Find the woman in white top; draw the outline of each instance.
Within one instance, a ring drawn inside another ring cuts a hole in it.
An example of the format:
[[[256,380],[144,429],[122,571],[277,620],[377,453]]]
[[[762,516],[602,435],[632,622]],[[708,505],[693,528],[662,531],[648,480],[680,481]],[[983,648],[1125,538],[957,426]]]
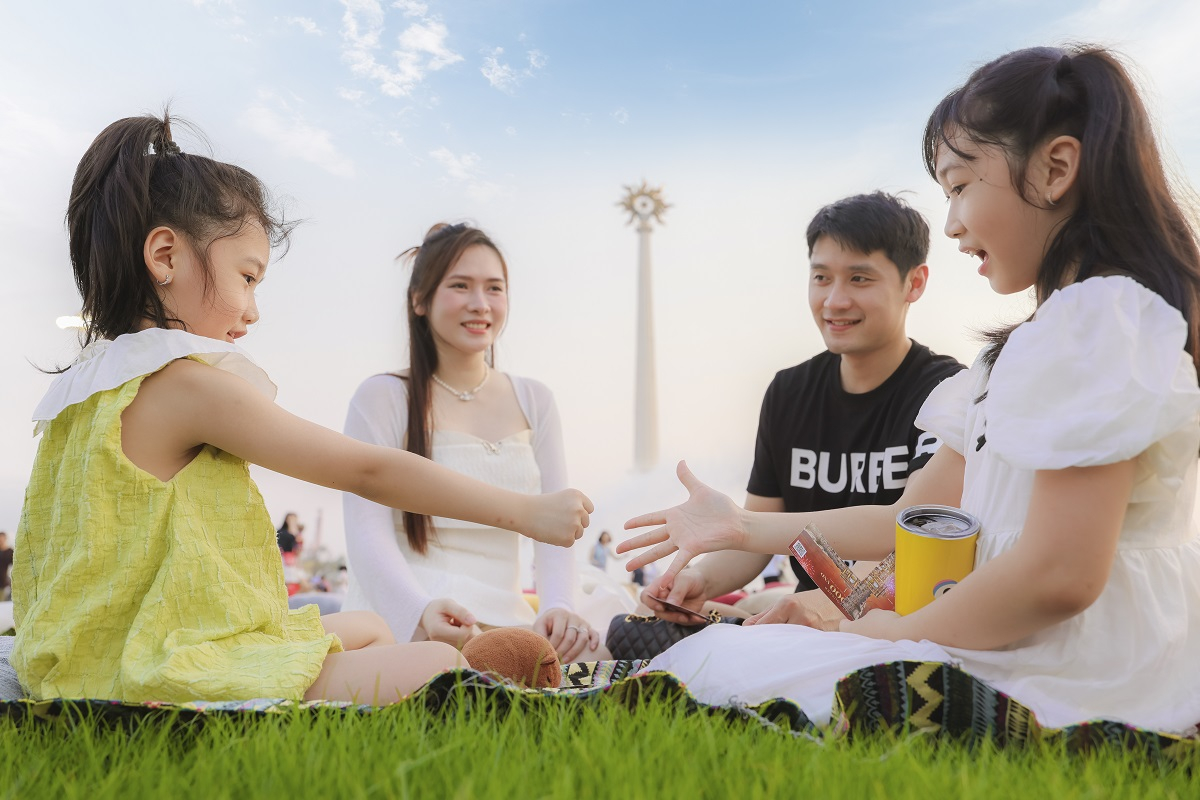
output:
[[[560,422],[552,394],[542,383],[493,370],[493,347],[508,314],[508,270],[500,251],[484,232],[463,224],[431,227],[422,244],[401,254],[413,262],[407,297],[410,368],[399,373],[372,376],[359,387],[350,404],[344,432],[363,441],[407,450],[488,483],[528,494],[552,492],[567,486]],[[608,657],[597,632],[573,611],[574,557],[569,549],[534,543],[534,569],[539,598],[539,614],[524,599],[520,583],[519,535],[492,527],[396,511],[347,493],[344,503],[350,582],[344,608],[372,610],[384,617],[398,641],[436,640],[460,646],[485,627],[527,626],[548,638],[564,663]]]

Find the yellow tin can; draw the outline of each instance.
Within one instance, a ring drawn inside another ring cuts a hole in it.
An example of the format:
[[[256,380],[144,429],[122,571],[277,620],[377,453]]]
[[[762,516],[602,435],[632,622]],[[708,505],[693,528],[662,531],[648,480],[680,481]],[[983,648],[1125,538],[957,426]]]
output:
[[[938,505],[924,505],[905,508],[897,517],[895,572],[895,609],[901,615],[918,610],[946,592],[973,570],[980,523],[974,516],[958,508]]]

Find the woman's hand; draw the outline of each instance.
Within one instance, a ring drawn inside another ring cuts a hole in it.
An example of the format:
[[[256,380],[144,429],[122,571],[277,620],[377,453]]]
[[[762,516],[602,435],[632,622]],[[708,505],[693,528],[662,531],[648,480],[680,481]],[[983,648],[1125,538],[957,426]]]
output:
[[[901,624],[904,618],[895,612],[881,609],[877,609],[868,612],[857,620],[843,620],[840,625],[840,631],[856,634],[872,638],[894,641],[898,641],[908,638],[901,630]]]
[[[625,530],[656,524],[663,527],[635,536],[618,545],[617,552],[622,553],[645,546],[651,548],[626,562],[626,570],[631,571],[678,551],[677,555],[660,579],[660,586],[671,587],[676,575],[695,557],[704,553],[728,549],[741,549],[746,533],[741,509],[728,497],[699,481],[682,460],[677,467],[677,476],[689,493],[689,499],[683,504],[666,510],[638,516],[626,522]]]
[[[583,618],[562,608],[555,608],[547,611],[535,620],[533,630],[547,638],[554,648],[563,664],[572,663],[585,651],[598,649],[600,642],[600,633],[591,628]]]
[[[594,509],[594,505],[586,495],[576,489],[566,489],[554,493],[529,496],[530,510],[527,524],[520,528],[521,532],[536,541],[568,548],[582,536],[590,521],[590,514]]]
[[[438,598],[428,604],[422,614],[419,624],[429,640],[442,642],[453,646],[460,650],[472,638],[481,632],[476,624],[477,620],[466,608],[447,598]]]

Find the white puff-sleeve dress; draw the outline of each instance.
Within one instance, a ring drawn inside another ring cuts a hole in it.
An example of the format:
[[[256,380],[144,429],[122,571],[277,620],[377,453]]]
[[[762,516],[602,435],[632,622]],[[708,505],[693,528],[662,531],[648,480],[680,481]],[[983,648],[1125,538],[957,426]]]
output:
[[[1188,329],[1181,315],[1157,295],[1125,276],[1095,277],[1053,293],[1030,320],[1014,331],[990,374],[980,362],[940,384],[929,397],[916,422],[966,458],[962,507],[982,520],[976,567],[1010,548],[1021,536],[1036,471],[1136,460],[1136,475],[1109,578],[1099,598],[1086,611],[998,650],[982,651],[943,647],[928,641],[889,642],[789,625],[714,626],[677,644],[649,665],[676,674],[706,703],[757,702],[774,697],[792,698],[820,725],[829,720],[836,681],[851,671],[900,659],[951,662],[1029,707],[1043,726],[1058,727],[1093,719],[1112,719],[1163,732],[1190,733],[1200,722],[1200,544],[1193,518],[1200,436],[1200,391],[1192,359],[1183,349]]]

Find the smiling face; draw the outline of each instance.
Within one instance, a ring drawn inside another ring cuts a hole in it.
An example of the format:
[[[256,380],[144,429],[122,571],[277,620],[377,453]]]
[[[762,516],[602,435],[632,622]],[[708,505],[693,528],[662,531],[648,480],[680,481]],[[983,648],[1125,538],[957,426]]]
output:
[[[939,148],[936,163],[936,176],[949,202],[945,231],[947,236],[958,241],[960,251],[980,259],[978,272],[988,279],[994,291],[1001,294],[1010,294],[1026,290],[1034,285],[1044,257],[1065,209],[1061,208],[1041,208],[1021,196],[1013,186],[1009,165],[1000,147],[977,145],[964,136],[951,136],[951,144],[970,158],[965,158],[944,145]]]
[[[427,317],[439,353],[443,358],[450,349],[463,354],[482,354],[494,343],[505,323],[508,309],[507,290],[504,267],[496,251],[485,245],[473,245],[467,248],[441,279],[427,306],[419,305],[414,309],[418,315]]]
[[[809,301],[813,317],[829,351],[844,356],[866,356],[908,344],[905,323],[908,305],[919,297],[923,287],[927,268],[923,265],[914,268],[903,280],[895,264],[881,250],[866,254],[845,248],[829,236],[821,236],[814,243],[810,258]]]
[[[260,223],[247,221],[235,235],[215,239],[207,249],[207,268],[194,248],[181,236],[177,236],[169,260],[169,268],[155,273],[158,280],[170,275],[171,281],[159,290],[169,315],[183,322],[189,332],[208,338],[232,342],[246,334],[250,325],[258,321],[259,315],[255,299],[255,288],[263,280],[270,253],[270,242]]]

